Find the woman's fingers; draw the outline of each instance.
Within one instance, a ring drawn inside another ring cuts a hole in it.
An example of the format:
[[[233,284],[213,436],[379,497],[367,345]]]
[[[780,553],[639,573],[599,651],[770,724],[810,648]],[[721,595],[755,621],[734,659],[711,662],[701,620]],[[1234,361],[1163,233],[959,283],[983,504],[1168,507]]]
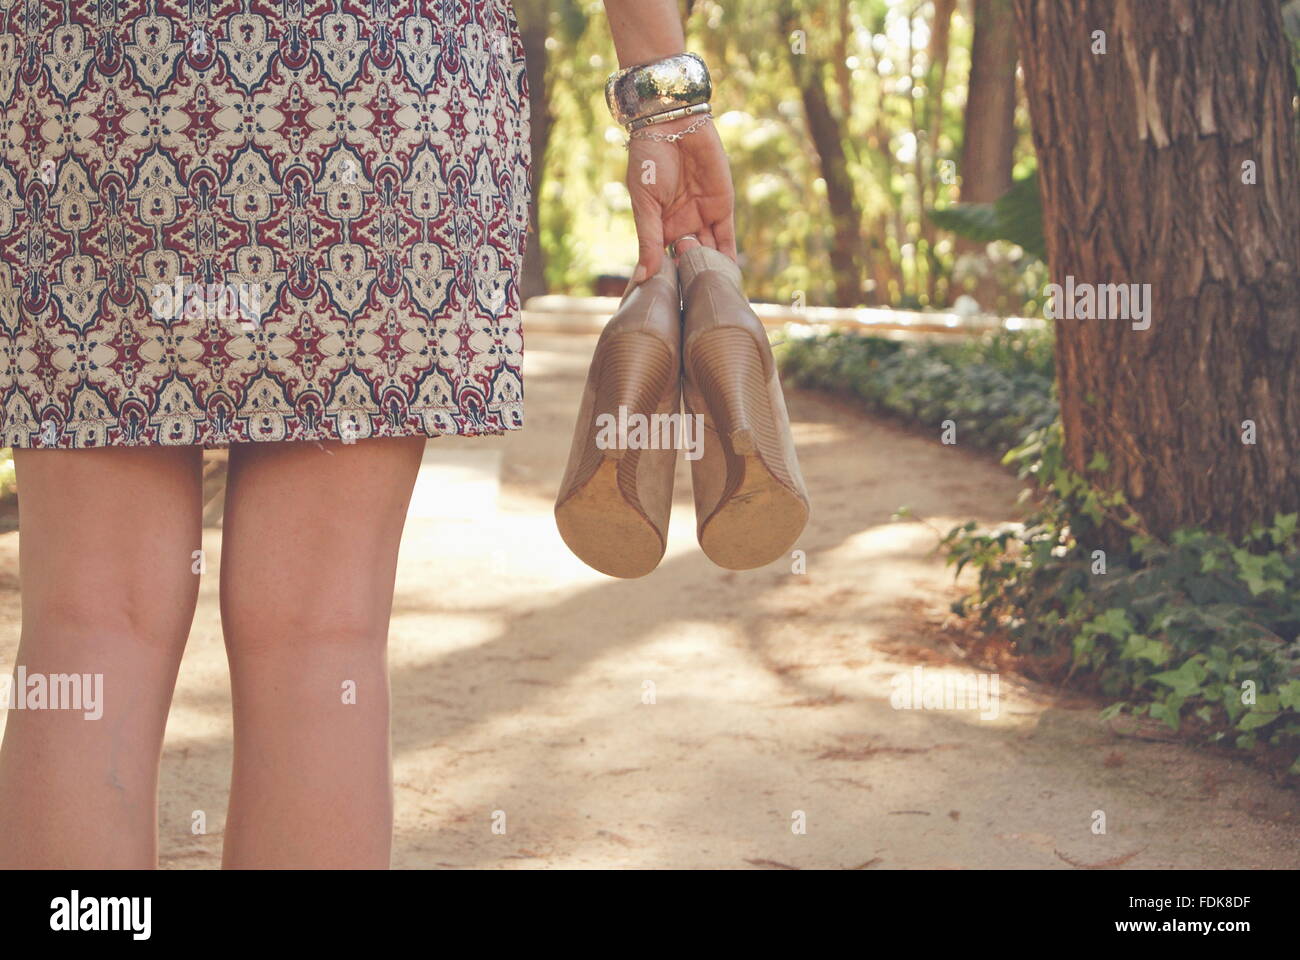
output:
[[[651,209],[648,205],[639,207],[634,203],[634,218],[638,239],[638,262],[631,281],[633,285],[639,284],[649,277],[655,275],[661,267],[665,244],[661,211],[656,205]]]
[[[725,219],[713,225],[712,234],[715,239],[714,247],[734,261],[738,261],[738,252],[735,234],[734,215],[729,213]]]

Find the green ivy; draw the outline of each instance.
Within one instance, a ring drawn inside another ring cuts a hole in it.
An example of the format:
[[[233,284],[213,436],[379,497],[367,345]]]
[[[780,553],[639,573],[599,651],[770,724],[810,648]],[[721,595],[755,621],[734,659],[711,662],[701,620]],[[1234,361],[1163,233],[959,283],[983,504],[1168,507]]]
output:
[[[1053,396],[1053,345],[1049,332],[1009,333],[1002,332],[955,343],[902,343],[881,338],[835,333],[804,339],[789,339],[777,350],[784,378],[793,385],[831,391],[859,400],[868,408],[929,426],[938,426],[948,419],[956,424],[958,442],[998,452],[1020,442],[1028,432],[1054,422],[1058,410]]]
[[[1241,543],[1201,530],[1181,530],[1166,542],[1147,534],[1120,494],[1107,494],[1063,465],[1059,423],[1036,432],[1005,458],[1038,488],[1039,505],[1026,522],[980,532],[972,521],[951,531],[944,541],[948,561],[959,572],[968,565],[979,571],[975,592],[954,606],[958,613],[971,617],[983,632],[1007,637],[1020,653],[1055,665],[1067,678],[1085,672],[1103,692],[1118,699],[1104,714],[1127,711],[1161,720],[1174,730],[1248,750],[1267,745],[1296,758],[1290,772],[1300,774],[1300,541],[1296,514],[1278,514],[1268,526],[1258,525]],[[1119,555],[1098,555],[1101,529],[1117,524],[1131,530],[1128,547]],[[1105,470],[1105,455],[1097,454],[1088,467]]]

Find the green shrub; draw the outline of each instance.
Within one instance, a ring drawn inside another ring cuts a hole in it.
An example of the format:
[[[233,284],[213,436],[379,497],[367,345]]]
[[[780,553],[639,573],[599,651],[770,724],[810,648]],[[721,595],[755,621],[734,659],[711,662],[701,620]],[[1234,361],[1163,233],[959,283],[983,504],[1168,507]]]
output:
[[[1145,714],[1211,742],[1226,741],[1248,750],[1267,745],[1295,759],[1290,772],[1300,774],[1300,545],[1296,514],[1278,515],[1269,527],[1259,526],[1240,544],[1198,529],[1180,531],[1166,543],[1146,534],[1120,495],[1106,495],[1062,465],[1059,425],[1052,425],[1006,456],[1006,462],[1019,462],[1021,476],[1035,479],[1042,504],[1026,522],[980,533],[973,522],[952,530],[944,541],[950,564],[979,570],[976,591],[954,607],[984,633],[1007,637],[1017,649],[1066,677],[1085,673],[1104,694],[1121,699],[1103,712]],[[1121,555],[1098,553],[1101,530],[1117,524],[1131,531],[1128,547]],[[1105,469],[1104,456],[1090,466]]]
[[[1051,336],[1042,332],[1008,333],[1002,332],[955,343],[906,344],[881,338],[837,333],[804,339],[788,339],[778,352],[786,381],[797,386],[828,390],[863,401],[866,407],[931,427],[954,420],[960,442],[999,452],[1022,441],[1028,432],[1051,423],[1057,415],[1052,393],[1053,369]]]

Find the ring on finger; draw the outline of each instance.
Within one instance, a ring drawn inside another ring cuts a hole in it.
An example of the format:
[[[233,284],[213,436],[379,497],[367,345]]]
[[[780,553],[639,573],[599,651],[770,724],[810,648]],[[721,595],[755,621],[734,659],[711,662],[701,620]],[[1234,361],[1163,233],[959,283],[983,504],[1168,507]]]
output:
[[[673,241],[670,245],[670,250],[673,257],[675,258],[679,257],[678,244],[684,240],[689,239],[695,240],[697,243],[701,243],[697,235],[693,234],[686,234]]]

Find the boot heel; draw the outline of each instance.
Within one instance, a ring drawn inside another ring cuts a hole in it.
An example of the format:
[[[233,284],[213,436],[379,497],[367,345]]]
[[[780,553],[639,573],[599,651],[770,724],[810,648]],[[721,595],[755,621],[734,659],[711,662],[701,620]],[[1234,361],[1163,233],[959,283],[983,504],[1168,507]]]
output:
[[[692,337],[686,348],[687,409],[705,415],[705,451],[694,467],[696,481],[698,536],[702,549],[716,564],[731,569],[751,569],[776,561],[795,543],[809,516],[808,502],[789,437],[788,419],[769,346],[746,327],[732,325],[703,330]]]
[[[732,449],[738,456],[751,456],[756,452],[757,446],[751,430],[747,426],[733,430],[729,435]]]

